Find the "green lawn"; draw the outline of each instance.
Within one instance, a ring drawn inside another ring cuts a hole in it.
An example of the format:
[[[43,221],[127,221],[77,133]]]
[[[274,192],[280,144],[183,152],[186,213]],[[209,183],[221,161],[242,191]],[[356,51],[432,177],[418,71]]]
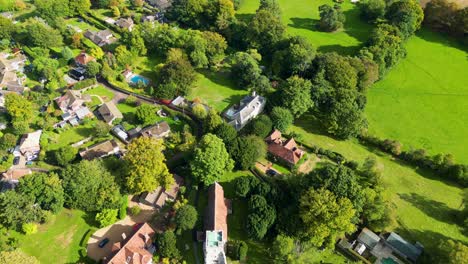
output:
[[[52,219],[50,223],[39,226],[39,232],[35,234],[27,236],[22,234],[16,233],[13,235],[19,239],[19,245],[22,250],[28,254],[34,256],[42,263],[60,264],[63,263],[77,263],[80,259],[79,250],[81,241],[86,233],[91,228],[86,213],[78,210],[73,210],[63,209],[60,213]]]
[[[455,222],[455,215],[462,201],[462,188],[453,184],[442,181],[437,177],[425,171],[418,170],[399,161],[393,160],[387,155],[361,145],[355,141],[337,141],[327,136],[315,127],[311,116],[307,116],[297,121],[292,130],[301,135],[297,137],[309,144],[333,150],[342,154],[346,157],[362,163],[367,156],[376,155],[378,160],[383,166],[383,179],[392,202],[396,205],[396,212],[398,220],[398,226],[396,230],[407,239],[421,242],[426,248],[425,252],[430,256],[436,252],[441,243],[447,239],[453,239],[468,242],[468,237],[464,236],[459,227]]]
[[[198,75],[198,80],[195,87],[191,91],[188,97],[190,99],[198,98],[204,103],[220,112],[226,109],[232,105],[239,102],[248,92],[248,90],[238,89],[230,77],[228,72],[220,71],[216,72],[200,71]]]
[[[61,147],[67,146],[77,142],[91,136],[93,136],[94,132],[94,127],[96,120],[94,117],[94,119],[87,121],[85,124],[74,127],[68,124],[66,128],[59,133],[51,132],[48,134],[49,138],[49,143],[48,150],[55,150]]]
[[[110,101],[114,98],[115,94],[111,91],[107,89],[102,86],[99,86],[92,88],[85,91],[83,94],[94,95],[100,96],[105,102],[109,102]]]
[[[90,30],[96,32],[100,30],[94,26],[82,21],[81,23],[78,18],[75,17],[73,18],[68,19],[65,21],[66,25],[70,25],[76,28],[78,28],[82,30],[83,32],[87,30]]]
[[[413,148],[424,148],[434,154],[442,152],[454,154],[457,161],[465,163],[468,159],[467,143],[468,125],[468,75],[466,71],[468,67],[468,52],[454,41],[427,30],[421,30],[417,35],[409,40],[406,46],[408,55],[379,82],[368,90],[368,105],[366,111],[370,126],[370,132],[380,137],[396,139],[402,142],[406,149]]]
[[[318,7],[323,4],[333,5],[335,3],[331,0],[278,0],[282,13],[283,22],[287,27],[287,33],[290,35],[298,35],[303,36],[309,39],[313,46],[317,48],[319,52],[328,52],[335,51],[342,54],[351,55],[355,54],[367,39],[372,26],[360,20],[357,7],[348,0],[345,0],[342,6],[346,19],[344,29],[340,31],[331,33],[327,32],[323,32],[317,29],[316,25],[319,20],[319,16]],[[239,18],[247,17],[255,12],[259,5],[259,0],[243,0],[237,13]]]

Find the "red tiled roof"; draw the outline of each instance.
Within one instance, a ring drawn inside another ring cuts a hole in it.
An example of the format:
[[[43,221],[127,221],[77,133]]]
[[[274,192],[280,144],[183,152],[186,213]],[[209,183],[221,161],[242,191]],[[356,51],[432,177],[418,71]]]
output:
[[[84,52],[83,52],[79,54],[79,55],[75,57],[75,61],[77,64],[86,65],[90,62],[95,60],[94,57],[91,56]]]
[[[209,193],[208,212],[207,217],[208,217],[205,228],[210,231],[215,230],[221,230],[223,233],[223,240],[227,241],[228,234],[227,217],[228,213],[228,209],[227,204],[224,197],[224,191],[221,185],[215,183],[209,187]]]
[[[268,152],[277,157],[285,161],[290,164],[295,165],[301,158],[304,152],[298,148],[297,144],[293,138],[290,139],[283,143],[281,136],[281,132],[275,129],[266,139],[268,146]]]
[[[126,263],[139,264],[146,264],[151,263],[152,258],[153,254],[149,252],[146,248],[150,246],[152,242],[152,238],[156,232],[145,222],[137,231],[120,249],[107,263],[112,264],[122,264]]]

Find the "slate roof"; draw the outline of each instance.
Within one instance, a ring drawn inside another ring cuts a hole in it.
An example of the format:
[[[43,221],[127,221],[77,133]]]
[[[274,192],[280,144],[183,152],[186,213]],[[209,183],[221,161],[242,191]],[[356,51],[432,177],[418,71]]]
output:
[[[386,240],[386,242],[398,251],[401,255],[405,256],[409,259],[414,262],[416,262],[418,258],[422,253],[422,249],[421,247],[417,247],[408,242],[396,233],[392,232],[388,237]]]
[[[116,106],[112,101],[105,103],[99,107],[98,111],[106,123],[111,123],[114,119],[119,118],[119,119],[123,118],[123,116]]]
[[[87,148],[79,153],[82,158],[84,159],[91,160],[95,158],[99,158],[107,156],[114,153],[116,152],[114,151],[118,151],[119,146],[115,140],[106,140],[108,141],[101,142],[91,146]]]
[[[375,247],[380,240],[381,238],[376,234],[370,230],[366,228],[364,228],[359,235],[357,239],[359,241],[364,244],[371,249]]]

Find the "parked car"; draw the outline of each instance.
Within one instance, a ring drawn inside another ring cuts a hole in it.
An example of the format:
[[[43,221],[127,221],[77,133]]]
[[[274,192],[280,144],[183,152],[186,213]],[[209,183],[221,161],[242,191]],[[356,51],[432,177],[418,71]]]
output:
[[[28,161],[27,160],[26,165],[32,165],[34,163],[32,161]]]
[[[21,157],[18,156],[14,157],[13,164],[14,165],[18,165],[20,160],[20,158]]]
[[[274,170],[270,169],[269,168],[266,172],[266,174],[270,176],[274,176],[278,175],[278,172]]]
[[[99,249],[100,248],[106,247],[104,246],[109,242],[109,238],[105,238],[99,243],[98,247],[99,245]]]

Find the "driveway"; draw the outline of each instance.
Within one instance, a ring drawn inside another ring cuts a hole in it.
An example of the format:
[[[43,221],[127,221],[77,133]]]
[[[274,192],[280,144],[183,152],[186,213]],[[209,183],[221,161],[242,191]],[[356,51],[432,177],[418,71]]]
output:
[[[110,226],[102,228],[98,230],[92,235],[88,241],[87,248],[87,252],[89,257],[97,261],[102,259],[111,255],[112,251],[112,244],[123,241],[123,236],[129,237],[134,234],[133,227],[136,223],[142,223],[150,221],[155,213],[155,209],[151,206],[141,205],[141,212],[136,216],[132,216],[128,215],[123,219]],[[104,248],[99,248],[98,244],[105,238],[109,238],[109,242],[106,244]],[[129,208],[138,204],[130,201],[129,204]]]

